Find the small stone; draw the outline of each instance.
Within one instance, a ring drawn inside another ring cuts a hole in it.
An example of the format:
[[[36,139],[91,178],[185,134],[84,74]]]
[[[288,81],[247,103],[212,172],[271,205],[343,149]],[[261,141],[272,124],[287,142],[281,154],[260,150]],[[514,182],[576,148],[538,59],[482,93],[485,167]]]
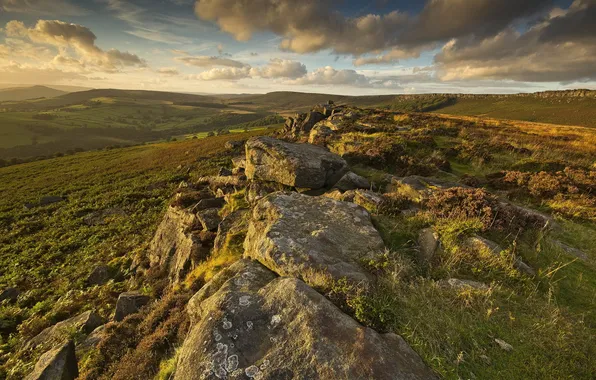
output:
[[[441,246],[440,239],[438,233],[432,228],[427,228],[422,230],[419,234],[418,241],[419,248],[417,256],[418,263],[426,264],[430,263]]]
[[[370,188],[370,183],[367,179],[356,174],[352,172],[348,172],[336,183],[334,187],[342,191],[345,191],[359,189],[366,189]]]
[[[144,306],[150,301],[150,297],[142,294],[138,292],[132,291],[134,292],[126,292],[119,295],[116,305],[116,309],[114,317],[114,321],[121,321],[127,316],[136,313]]]
[[[73,341],[69,341],[61,346],[45,353],[40,357],[35,366],[32,373],[31,372],[24,380],[75,380],[78,376],[78,366],[75,351],[75,346]]]
[[[233,174],[232,171],[226,168],[222,167],[223,168],[220,168],[218,172],[218,176],[231,176]]]
[[[513,346],[502,340],[497,338],[495,338],[495,342],[500,346],[500,348],[508,352],[513,350]]]
[[[106,265],[97,265],[89,275],[86,282],[90,285],[102,285],[108,282],[110,278],[109,271],[109,267]]]

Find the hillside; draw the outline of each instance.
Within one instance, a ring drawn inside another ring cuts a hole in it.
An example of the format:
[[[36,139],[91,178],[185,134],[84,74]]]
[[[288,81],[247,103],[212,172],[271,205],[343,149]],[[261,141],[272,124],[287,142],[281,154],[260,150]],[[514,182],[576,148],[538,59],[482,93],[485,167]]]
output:
[[[41,99],[19,102],[3,102],[0,106],[0,159],[33,159],[68,153],[117,146],[130,145],[173,138],[188,134],[196,134],[237,127],[261,127],[279,123],[284,120],[272,118],[272,113],[265,110],[248,110],[227,106],[217,99],[212,97],[162,92],[115,90],[91,90],[66,94],[52,99]]]
[[[67,94],[67,92],[43,86],[32,86],[34,87],[20,88],[10,88],[0,89],[0,102],[9,101],[20,101],[32,99],[45,98],[52,98]]]
[[[79,379],[195,379],[199,373],[208,378],[318,378],[355,378],[468,379],[591,379],[596,368],[593,358],[596,347],[596,198],[596,129],[545,124],[360,108],[351,106],[318,107],[277,131],[265,130],[78,154],[0,169],[0,193],[13,195],[0,198],[0,289],[0,374],[12,380],[43,370],[48,363],[78,371]]]

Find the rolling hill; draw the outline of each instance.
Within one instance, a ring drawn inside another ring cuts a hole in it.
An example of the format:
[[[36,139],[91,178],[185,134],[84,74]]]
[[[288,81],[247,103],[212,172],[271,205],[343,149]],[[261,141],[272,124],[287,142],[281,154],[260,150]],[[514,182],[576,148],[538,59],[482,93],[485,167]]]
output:
[[[0,102],[9,101],[20,101],[32,99],[45,98],[52,98],[67,94],[68,92],[59,90],[52,88],[44,86],[34,86],[32,87],[26,87],[12,88],[0,89]]]

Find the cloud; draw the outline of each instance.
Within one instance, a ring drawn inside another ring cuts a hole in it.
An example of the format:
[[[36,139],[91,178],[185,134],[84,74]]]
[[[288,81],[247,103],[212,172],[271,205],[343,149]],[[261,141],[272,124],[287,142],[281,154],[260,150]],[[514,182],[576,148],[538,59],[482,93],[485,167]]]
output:
[[[547,82],[596,80],[596,36],[594,22],[596,18],[596,0],[575,0],[568,10],[551,14],[551,18],[541,21],[523,33],[511,27],[493,36],[480,39],[470,38],[451,40],[435,58],[435,67],[439,78],[446,81],[453,80],[488,79],[510,79],[518,81]],[[582,35],[580,31],[588,32]]]
[[[0,10],[9,13],[20,13],[44,15],[79,16],[87,15],[89,11],[67,0],[0,0]]]
[[[81,80],[86,80],[87,78],[79,73],[66,71],[51,67],[40,67],[14,62],[10,62],[8,65],[0,66],[0,78],[10,79],[7,82],[26,84],[55,83],[66,81]]]
[[[306,66],[303,64],[297,61],[278,59],[275,58],[270,60],[269,64],[265,66],[257,68],[253,68],[250,75],[265,78],[293,78],[291,79],[299,78],[307,74]]]
[[[241,62],[232,59],[220,57],[212,56],[180,56],[173,59],[177,61],[189,66],[203,67],[204,68],[223,67],[242,68],[248,66]]]
[[[382,15],[370,14],[359,17],[346,17],[332,7],[337,3],[331,0],[255,0],[251,1],[223,0],[198,0],[195,5],[195,11],[201,19],[215,22],[224,31],[231,34],[239,41],[248,41],[256,31],[270,31],[282,37],[281,48],[299,53],[307,53],[330,49],[339,54],[361,55],[367,53],[376,53],[387,50],[400,51],[400,55],[408,57],[419,54],[419,48],[423,46],[433,48],[433,44],[468,35],[485,35],[498,31],[513,21],[530,16],[542,10],[551,0],[429,0],[421,13],[417,16],[395,10]],[[415,52],[406,52],[412,48]]]
[[[223,80],[234,81],[250,77],[250,68],[248,67],[236,68],[238,67],[225,67],[221,68],[215,68],[190,77],[192,79],[197,79],[207,81],[219,80]]]
[[[179,71],[175,68],[171,67],[165,67],[158,69],[157,72],[162,75],[169,76],[175,76],[179,75]]]
[[[133,29],[125,32],[129,34],[141,38],[157,42],[172,44],[189,44],[193,40],[175,33],[172,28],[183,23],[187,28],[191,26],[196,26],[198,23],[191,24],[185,19],[164,15],[160,12],[150,9],[151,2],[145,2],[142,7],[128,0],[100,0],[106,3],[108,10],[114,12],[117,18],[129,24]]]
[[[354,70],[345,69],[341,70],[337,70],[330,66],[327,66],[313,71],[302,77],[288,82],[289,84],[304,85],[343,85],[361,87],[371,87],[371,80],[364,75],[358,73]]]
[[[134,54],[113,49],[105,51],[95,45],[96,35],[89,29],[81,25],[68,23],[56,20],[39,20],[33,28],[27,28],[22,22],[13,20],[6,24],[6,32],[7,36],[12,37],[27,38],[33,42],[39,44],[51,45],[61,49],[61,55],[64,55],[65,49],[71,48],[78,54],[80,63],[85,64],[93,65],[100,69],[110,72],[117,71],[119,68],[128,66],[145,67],[147,63],[142,59]]]
[[[419,58],[422,50],[422,48],[418,49],[406,50],[395,48],[387,53],[379,55],[372,57],[359,57],[353,61],[354,66],[361,66],[373,64],[383,64],[396,63],[404,59]]]

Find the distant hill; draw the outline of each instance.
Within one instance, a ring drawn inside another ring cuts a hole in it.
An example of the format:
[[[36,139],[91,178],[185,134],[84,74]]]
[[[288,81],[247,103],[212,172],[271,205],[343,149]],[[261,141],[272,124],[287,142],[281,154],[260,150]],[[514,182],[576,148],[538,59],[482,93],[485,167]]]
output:
[[[221,104],[221,101],[215,97],[189,94],[154,91],[132,90],[108,89],[94,89],[92,90],[68,93],[63,93],[55,97],[38,101],[30,102],[24,102],[11,105],[11,108],[16,110],[23,109],[35,109],[42,110],[71,105],[84,103],[99,98],[108,98],[131,101],[131,102],[140,101],[149,101],[181,103],[195,102],[212,103],[216,103]]]
[[[0,101],[19,101],[42,98],[52,98],[67,94],[68,92],[44,86],[33,86],[31,87],[26,87],[12,88],[0,89]]]

